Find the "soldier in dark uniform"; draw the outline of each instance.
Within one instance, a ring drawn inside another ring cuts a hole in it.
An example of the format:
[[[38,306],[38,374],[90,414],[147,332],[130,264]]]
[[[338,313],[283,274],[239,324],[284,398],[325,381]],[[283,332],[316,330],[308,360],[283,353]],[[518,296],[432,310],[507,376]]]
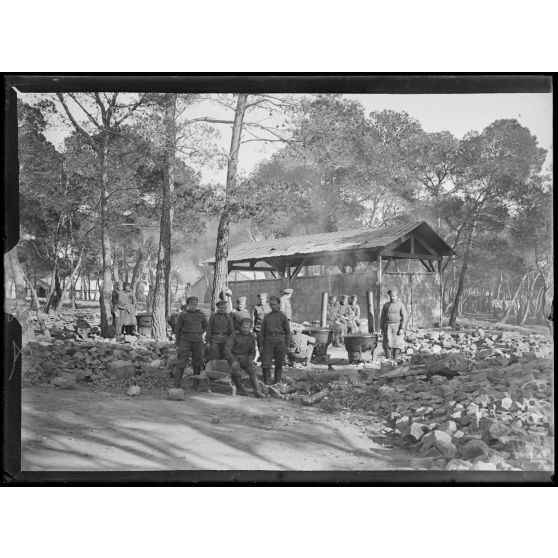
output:
[[[180,388],[184,370],[191,355],[192,360],[193,374],[198,375],[200,374],[203,361],[204,349],[203,335],[208,326],[207,320],[202,311],[197,308],[198,304],[198,298],[192,296],[187,299],[186,310],[181,313],[177,321],[176,332],[177,359],[174,380],[174,388]]]
[[[210,315],[206,337],[206,344],[208,347],[208,360],[225,359],[225,344],[228,338],[234,331],[233,319],[227,312],[227,305],[226,301],[220,300],[216,303],[217,309],[217,313]]]
[[[263,341],[262,367],[263,371],[264,381],[267,385],[271,385],[271,370],[272,358],[275,362],[275,367],[274,384],[281,381],[283,361],[284,361],[287,349],[291,343],[291,334],[288,317],[280,311],[280,300],[273,296],[268,300],[272,311],[264,317],[261,330]]]
[[[259,353],[259,359],[260,361],[263,353],[263,339],[261,335],[261,328],[265,315],[269,314],[271,310],[267,299],[269,295],[266,293],[261,293],[257,295],[258,299],[258,302],[255,306],[253,311],[254,321],[254,332],[256,336],[257,345]]]
[[[115,298],[116,327],[115,325],[116,335],[120,335],[124,329],[124,333],[133,334],[136,326],[135,315],[136,298],[134,294],[131,290],[131,285],[128,283],[124,283],[124,290],[117,291]]]
[[[233,331],[225,343],[225,355],[231,369],[231,377],[240,395],[248,395],[241,384],[241,370],[245,370],[249,377],[253,388],[255,397],[260,398],[264,397],[260,390],[256,373],[256,369],[253,363],[256,355],[256,339],[250,330],[252,322],[249,318],[242,321],[240,331]]]
[[[380,320],[380,327],[383,337],[383,346],[386,358],[391,359],[397,359],[399,356],[404,345],[404,332],[407,320],[407,315],[405,307],[402,302],[398,300],[398,289],[392,289],[387,292],[391,300],[383,305]]]
[[[251,319],[250,312],[246,309],[247,297],[245,296],[239,296],[237,299],[237,303],[236,307],[230,314],[232,318],[235,331],[240,331],[242,320],[247,319]]]

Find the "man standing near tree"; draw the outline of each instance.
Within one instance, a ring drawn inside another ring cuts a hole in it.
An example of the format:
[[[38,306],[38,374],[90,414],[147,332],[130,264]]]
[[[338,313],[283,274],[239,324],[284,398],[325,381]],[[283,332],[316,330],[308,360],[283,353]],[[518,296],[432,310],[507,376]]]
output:
[[[227,301],[219,300],[216,305],[217,309],[217,313],[210,315],[206,337],[206,345],[208,348],[208,360],[212,360],[225,359],[225,344],[228,338],[234,331],[233,319],[227,312]]]
[[[392,289],[387,292],[391,300],[383,305],[380,320],[380,327],[383,337],[383,346],[386,358],[391,359],[397,359],[400,355],[401,351],[404,346],[404,332],[407,320],[407,313],[404,305],[398,298],[398,289]]]
[[[184,370],[191,355],[193,375],[200,375],[203,361],[204,349],[203,335],[207,329],[208,323],[206,318],[202,311],[198,309],[198,297],[190,296],[186,302],[186,310],[181,313],[177,321],[176,332],[177,359],[174,380],[174,388],[180,388]]]

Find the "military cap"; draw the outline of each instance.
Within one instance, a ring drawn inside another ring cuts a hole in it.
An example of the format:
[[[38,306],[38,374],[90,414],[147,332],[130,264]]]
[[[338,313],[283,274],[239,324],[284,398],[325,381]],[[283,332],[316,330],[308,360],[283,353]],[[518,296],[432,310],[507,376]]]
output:
[[[270,303],[274,301],[276,302],[280,302],[280,299],[276,296],[271,296],[269,299],[269,301]]]
[[[290,294],[294,292],[292,288],[287,288],[282,291],[282,292],[286,294]]]
[[[252,320],[248,318],[245,318],[241,320],[241,325],[247,325],[251,326],[252,324]]]
[[[227,302],[223,300],[219,300],[218,302],[217,300],[216,306],[219,307],[227,306]]]
[[[189,304],[194,301],[198,302],[198,297],[194,296],[187,297],[186,304]]]
[[[262,293],[260,293],[256,296],[263,297],[267,297],[268,295],[268,293],[264,292]]]
[[[247,297],[245,296],[241,296],[237,297],[237,302],[247,302]]]
[[[395,288],[391,288],[393,289],[388,290],[388,295],[391,294],[397,294],[399,293],[399,289]]]

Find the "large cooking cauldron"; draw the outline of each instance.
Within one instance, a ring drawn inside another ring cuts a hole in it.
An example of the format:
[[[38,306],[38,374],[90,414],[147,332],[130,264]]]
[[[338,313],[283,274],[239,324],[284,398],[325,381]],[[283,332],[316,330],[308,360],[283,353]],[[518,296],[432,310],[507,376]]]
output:
[[[378,335],[370,333],[356,333],[358,334],[345,335],[344,338],[345,347],[348,353],[349,361],[351,363],[363,362],[372,360],[373,352],[378,344]]]
[[[309,336],[314,337],[316,340],[315,347],[313,355],[316,357],[321,357],[326,355],[328,347],[332,340],[333,336],[333,332],[329,328],[311,327],[303,329],[302,333]]]

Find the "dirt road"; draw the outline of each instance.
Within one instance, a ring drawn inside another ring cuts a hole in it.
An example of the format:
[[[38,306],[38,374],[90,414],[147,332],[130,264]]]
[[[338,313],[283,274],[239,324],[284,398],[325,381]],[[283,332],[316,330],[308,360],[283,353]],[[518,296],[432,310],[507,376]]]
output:
[[[359,425],[357,421],[275,399],[258,400],[250,397],[232,397],[221,393],[187,392],[186,401],[176,402],[167,400],[163,395],[131,398],[106,392],[74,391],[59,391],[51,387],[26,387],[22,393],[22,471],[63,470],[242,470],[386,470],[423,468],[425,464],[400,450],[385,448],[371,440],[374,432]]]

